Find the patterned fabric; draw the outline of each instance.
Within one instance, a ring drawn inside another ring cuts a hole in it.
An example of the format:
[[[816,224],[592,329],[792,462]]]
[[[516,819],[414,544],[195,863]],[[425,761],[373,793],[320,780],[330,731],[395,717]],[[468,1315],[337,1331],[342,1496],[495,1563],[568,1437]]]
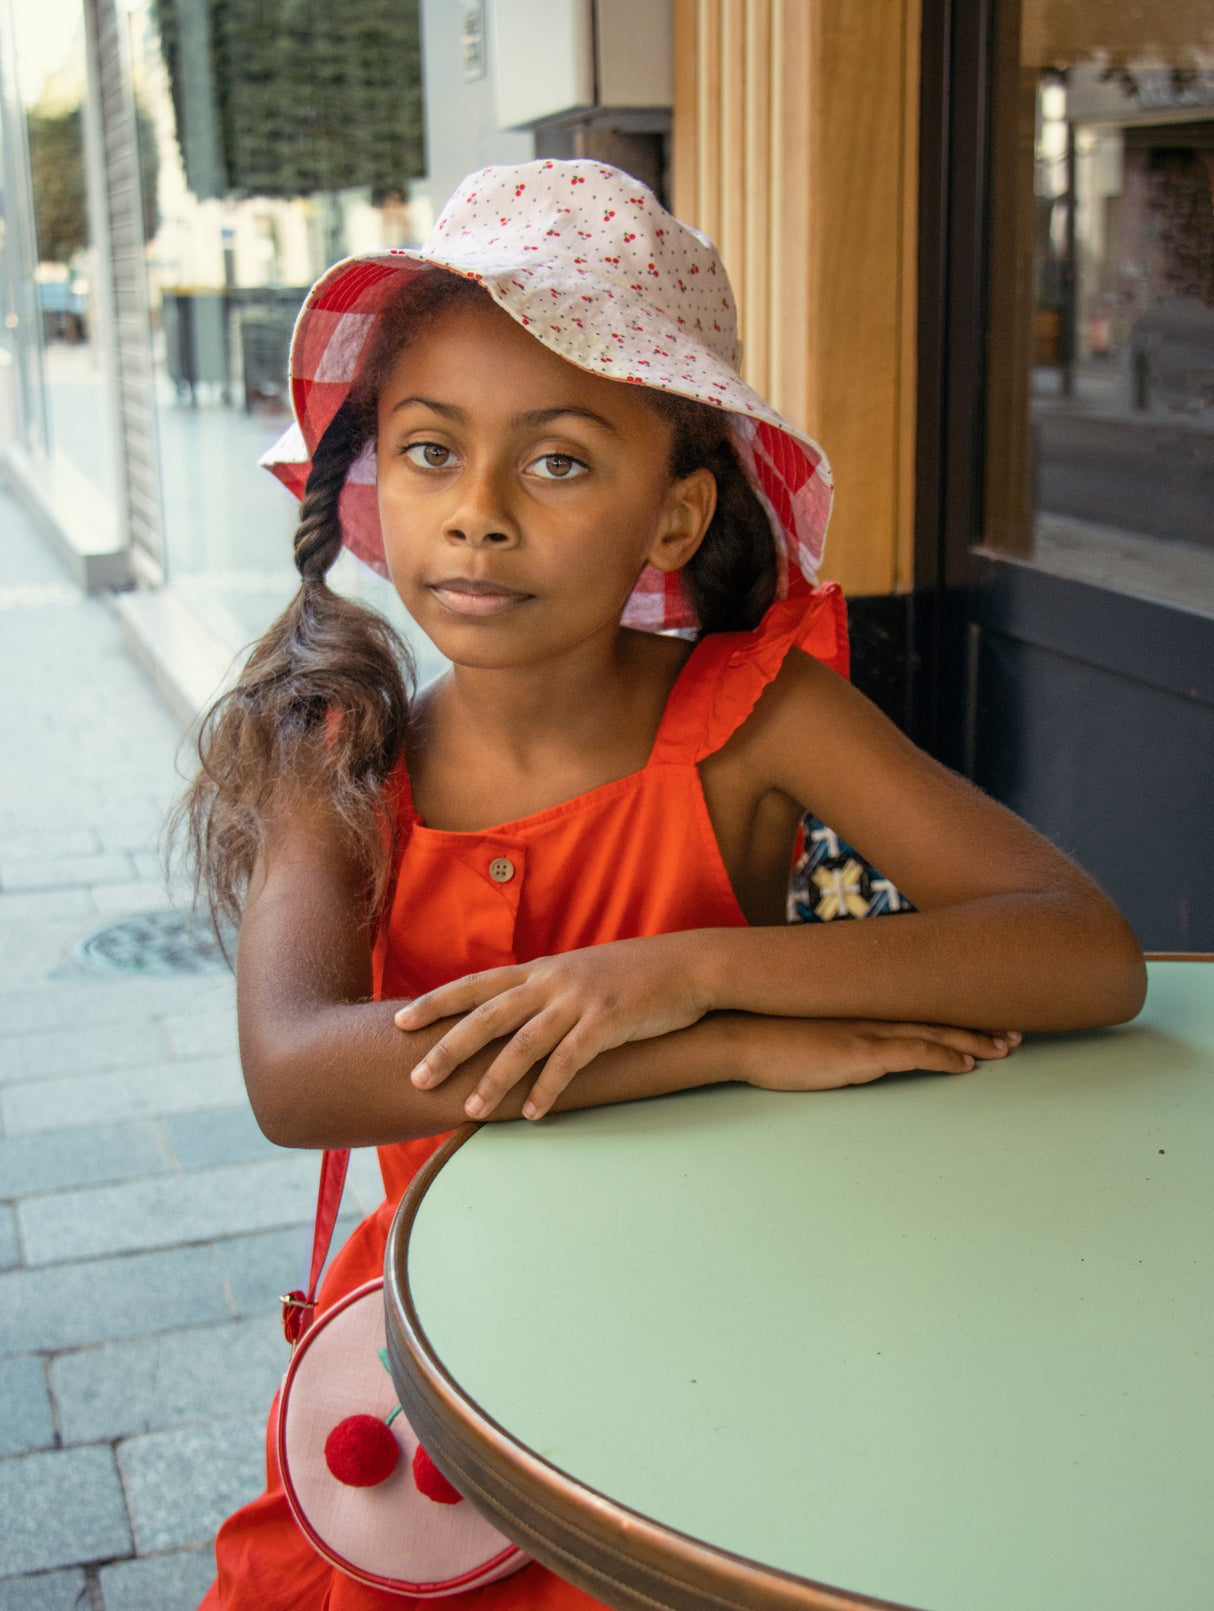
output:
[[[804,848],[794,865],[788,896],[788,921],[795,923],[819,923],[914,911],[913,905],[850,846],[814,816],[807,814],[803,821]]]
[[[832,499],[831,471],[821,447],[785,420],[740,379],[735,301],[717,250],[706,237],[670,215],[643,185],[614,167],[582,159],[490,167],[466,179],[441,215],[431,240],[420,248],[387,250],[350,258],[330,269],[311,290],[296,325],[289,364],[296,423],[260,462],[298,496],[303,494],[314,448],[348,394],[375,318],[411,277],[425,267],[439,266],[479,282],[503,309],[546,347],[575,365],[614,380],[676,393],[728,411],[736,450],[772,525],[780,558],[780,597],[786,596],[789,563],[812,584],[820,564]],[[350,470],[340,509],[345,544],[364,562],[386,575],[376,499],[374,456],[368,449]],[[680,577],[647,566],[625,611],[624,624],[654,631],[693,628],[696,622]]]

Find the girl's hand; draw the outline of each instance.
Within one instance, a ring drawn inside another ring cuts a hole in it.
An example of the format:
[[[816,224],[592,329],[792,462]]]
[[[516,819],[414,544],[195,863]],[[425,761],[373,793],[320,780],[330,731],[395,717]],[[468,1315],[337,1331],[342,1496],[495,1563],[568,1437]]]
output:
[[[738,1032],[747,1083],[763,1089],[789,1091],[829,1089],[875,1081],[886,1074],[916,1071],[962,1073],[972,1070],[978,1060],[1003,1059],[1021,1040],[1020,1032],[1010,1031],[992,1035],[950,1026],[857,1019],[801,1019],[756,1017],[743,1021]]]
[[[469,1118],[484,1119],[515,1084],[544,1063],[523,1110],[527,1118],[541,1118],[581,1068],[604,1051],[627,1042],[664,1035],[697,1022],[709,1007],[697,997],[688,936],[676,934],[612,942],[464,977],[419,997],[395,1014],[396,1026],[413,1032],[441,1018],[459,1015],[461,1019],[434,1045],[410,1076],[416,1086],[429,1089],[438,1085],[491,1040],[510,1037],[465,1104]]]

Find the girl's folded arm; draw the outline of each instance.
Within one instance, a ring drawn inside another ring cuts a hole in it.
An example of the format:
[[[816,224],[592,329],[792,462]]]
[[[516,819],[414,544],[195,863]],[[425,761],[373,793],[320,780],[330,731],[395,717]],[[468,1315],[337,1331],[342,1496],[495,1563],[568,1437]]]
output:
[[[451,1018],[403,1035],[392,1016],[402,1003],[372,1001],[371,934],[363,870],[351,857],[330,811],[299,802],[272,826],[248,892],[240,933],[236,980],[241,1058],[251,1103],[264,1133],[281,1146],[337,1147],[379,1144],[441,1133],[465,1121],[464,1104],[502,1045],[494,1041],[459,1067],[439,1090],[418,1090],[408,1075],[452,1023]],[[737,1015],[714,1015],[680,1033],[606,1054],[586,1071],[586,1080],[558,1104],[564,1108],[600,1105],[745,1077],[738,1058]],[[493,1119],[518,1118],[528,1091],[523,1084],[495,1109]]]
[[[691,955],[708,1005],[761,1013],[925,1019],[980,1028],[1061,1031],[1124,1021],[1139,1012],[1146,987],[1141,950],[1122,915],[1078,867],[1009,811],[920,751],[843,679],[807,655],[794,652],[739,737],[748,761],[780,791],[824,820],[913,902],[918,911],[887,920],[716,932]]]
[[[252,1107],[265,1133],[282,1146],[339,1147],[385,1143],[441,1133],[466,1120],[465,1105],[507,1043],[500,1037],[484,1042],[435,1089],[418,1089],[408,1073],[456,1023],[450,1016],[404,1034],[393,1022],[401,1003],[371,1001],[371,937],[363,877],[328,814],[301,806],[271,833],[248,893],[241,930],[237,972],[241,1054]],[[495,1120],[517,1118],[533,1097],[541,1111],[594,1107],[733,1080],[793,1091],[865,1082],[888,1072],[916,1068],[963,1073],[977,1058],[1002,1055],[986,1036],[938,1026],[760,1019],[744,1013],[718,1012],[675,1030],[601,1050],[582,1067],[575,1083],[535,1094],[538,1065],[522,1070],[484,1113]]]

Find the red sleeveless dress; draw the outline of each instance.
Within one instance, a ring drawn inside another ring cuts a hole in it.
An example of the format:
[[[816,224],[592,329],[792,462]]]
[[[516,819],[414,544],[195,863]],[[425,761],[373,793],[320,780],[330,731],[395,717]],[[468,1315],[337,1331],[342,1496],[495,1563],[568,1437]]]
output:
[[[644,769],[523,820],[474,834],[435,830],[416,819],[403,760],[394,779],[403,848],[373,956],[376,999],[411,997],[471,972],[618,939],[707,927],[745,926],[707,812],[697,767],[742,725],[794,646],[847,674],[846,611],[836,583],[810,593],[796,583],[793,595],[775,604],[753,632],[711,635],[695,647],[670,695],[650,757]],[[385,1594],[343,1576],[316,1554],[294,1523],[282,1489],[274,1452],[275,1416],[272,1409],[267,1442],[267,1490],[223,1524],[216,1539],[217,1576],[201,1611],[379,1611],[441,1603]],[[356,1229],[335,1258],[320,1292],[318,1311],[380,1273],[393,1210],[417,1170],[445,1137],[437,1136],[378,1148],[387,1200]],[[534,1563],[508,1579],[440,1602],[457,1611],[590,1611],[600,1603]]]

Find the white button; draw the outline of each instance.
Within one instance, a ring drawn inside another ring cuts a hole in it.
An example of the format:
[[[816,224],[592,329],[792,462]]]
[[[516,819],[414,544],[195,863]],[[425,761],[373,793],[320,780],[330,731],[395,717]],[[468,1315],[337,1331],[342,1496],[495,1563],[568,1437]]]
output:
[[[492,879],[499,883],[509,882],[515,874],[515,867],[513,862],[507,858],[501,856],[490,863],[489,872]]]

